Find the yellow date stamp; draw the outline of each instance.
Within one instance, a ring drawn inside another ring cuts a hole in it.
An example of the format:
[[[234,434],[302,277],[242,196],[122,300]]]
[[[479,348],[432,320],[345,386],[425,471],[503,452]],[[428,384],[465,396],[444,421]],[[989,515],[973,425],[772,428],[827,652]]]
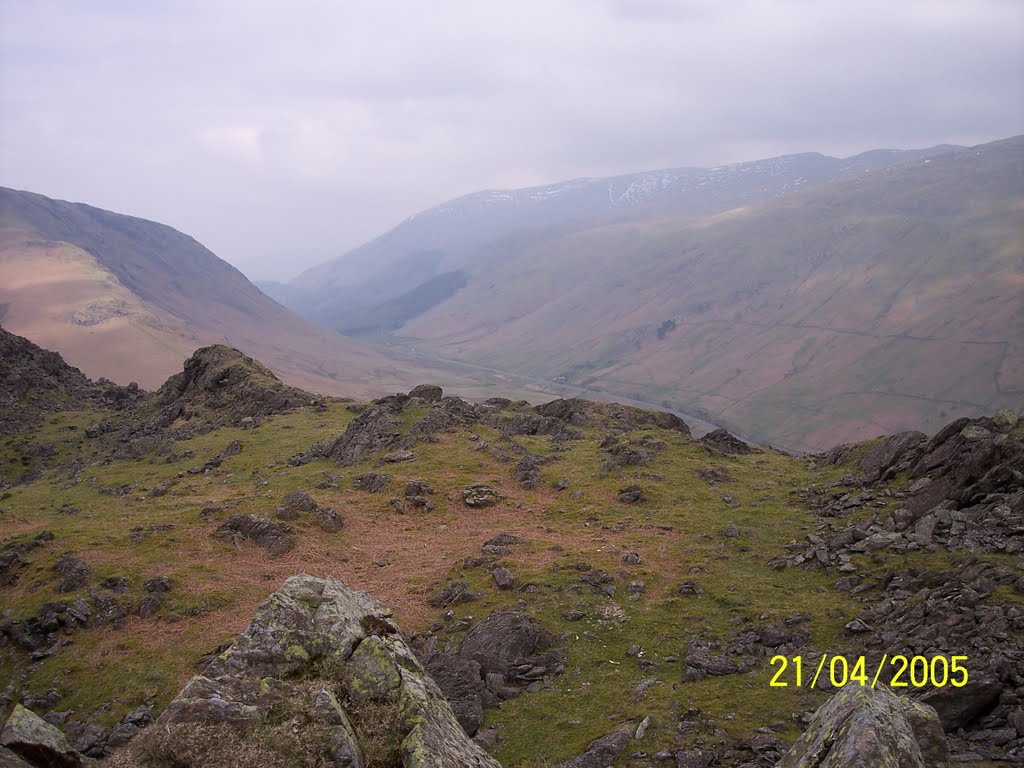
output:
[[[814,667],[813,676],[805,674],[802,656],[789,657],[778,655],[771,658],[770,665],[778,668],[770,682],[770,687],[806,687],[809,678],[810,687],[842,687],[855,684],[874,688],[880,680],[893,688],[963,687],[968,683],[967,656],[912,656],[884,654],[876,665],[863,656],[856,657],[822,654]]]

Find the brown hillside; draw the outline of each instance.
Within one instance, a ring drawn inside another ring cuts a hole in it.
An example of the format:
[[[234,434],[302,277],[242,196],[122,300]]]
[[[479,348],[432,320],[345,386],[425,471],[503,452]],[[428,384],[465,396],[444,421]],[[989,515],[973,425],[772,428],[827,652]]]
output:
[[[471,392],[475,383],[465,376],[391,358],[304,320],[268,298],[235,269],[188,236],[160,224],[25,192],[0,188],[0,320],[7,329],[61,353],[67,361],[93,378],[106,377],[124,384],[134,380],[147,389],[155,389],[180,368],[180,361],[200,346],[219,342],[263,360],[288,383],[319,393],[372,397],[430,379]]]

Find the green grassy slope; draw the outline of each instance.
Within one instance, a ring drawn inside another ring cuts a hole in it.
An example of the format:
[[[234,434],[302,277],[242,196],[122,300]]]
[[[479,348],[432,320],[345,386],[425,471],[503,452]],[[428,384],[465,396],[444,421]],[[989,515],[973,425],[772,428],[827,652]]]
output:
[[[502,726],[498,756],[506,766],[539,766],[571,755],[616,722],[648,715],[658,724],[644,748],[672,745],[671,723],[681,702],[724,724],[728,739],[739,738],[818,704],[820,693],[768,688],[771,669],[683,684],[681,660],[691,637],[722,641],[739,629],[808,612],[814,646],[840,648],[842,626],[858,611],[855,602],[821,575],[796,569],[772,570],[766,564],[789,540],[807,535],[814,520],[793,492],[812,484],[835,480],[841,470],[810,470],[804,462],[771,451],[727,458],[678,433],[646,429],[627,436],[664,441],[665,447],[648,466],[602,471],[601,431],[590,427],[564,451],[554,451],[549,438],[519,437],[516,442],[531,452],[558,457],[543,467],[540,488],[526,491],[511,479],[512,468],[478,445],[498,442],[498,431],[489,427],[443,434],[437,443],[417,445],[413,461],[389,467],[393,485],[382,495],[352,490],[351,477],[374,469],[373,461],[341,470],[324,460],[289,467],[288,457],[342,431],[354,415],[343,403],[331,403],[325,411],[309,409],[267,419],[252,431],[226,427],[175,444],[176,463],[154,453],[136,461],[95,462],[93,441],[83,434],[97,412],[69,412],[50,416],[36,435],[6,438],[0,446],[0,463],[6,476],[17,477],[31,445],[46,444],[55,452],[39,479],[4,490],[0,506],[5,542],[23,541],[47,529],[56,538],[27,556],[31,563],[3,594],[8,620],[26,619],[52,600],[72,601],[109,576],[127,578],[130,590],[119,599],[137,607],[146,578],[169,576],[173,587],[154,618],[128,617],[122,629],[104,626],[73,632],[72,643],[36,664],[11,647],[0,649],[0,669],[21,696],[56,689],[62,696],[59,706],[110,724],[146,700],[164,706],[192,673],[198,660],[243,629],[257,604],[293,572],[338,576],[393,606],[406,633],[444,621],[444,610],[428,606],[427,598],[449,578],[466,578],[484,598],[456,609],[457,615],[483,616],[496,608],[522,606],[562,638],[568,649],[568,671],[546,690],[511,701],[488,714],[488,724]],[[341,534],[325,535],[308,520],[295,521],[298,549],[276,560],[249,543],[237,547],[211,539],[211,533],[230,513],[272,513],[286,492],[307,489],[319,503],[338,509],[347,523]],[[527,541],[503,560],[527,591],[497,592],[485,572],[461,565],[490,537],[503,530]],[[434,512],[398,515],[388,501],[412,478],[429,480],[436,492]],[[56,558],[69,550],[94,569],[89,586],[64,595],[54,592]],[[494,483],[508,498],[500,507],[474,511],[461,504],[461,487],[477,479]],[[579,589],[581,560],[616,577],[612,598]],[[616,501],[618,488],[639,481],[648,499],[635,507]],[[189,474],[236,439],[243,450],[209,471]],[[684,579],[696,579],[704,593],[696,598],[676,594]],[[647,590],[636,600],[627,600],[626,582],[644,580]],[[656,680],[643,701],[629,694],[644,679]],[[405,431],[427,411],[412,409],[401,415]],[[714,486],[701,477],[711,468],[731,477]],[[316,488],[327,472],[336,475],[338,488]],[[569,609],[583,611],[586,619],[570,623],[563,615]],[[721,533],[727,524],[739,526],[742,535],[730,539]],[[640,565],[624,565],[626,552],[640,553]],[[633,643],[644,648],[639,658],[626,655]],[[566,480],[566,491],[553,491],[556,480]],[[163,483],[168,491],[157,497],[150,492]],[[791,722],[782,735],[796,736]]]

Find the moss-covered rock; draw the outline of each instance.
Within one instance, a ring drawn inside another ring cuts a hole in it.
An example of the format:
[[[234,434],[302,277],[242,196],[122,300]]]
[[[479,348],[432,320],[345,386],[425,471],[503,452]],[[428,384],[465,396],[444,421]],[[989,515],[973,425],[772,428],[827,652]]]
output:
[[[153,728],[134,741],[118,765],[164,768],[163,755],[174,754],[174,765],[189,768],[226,766],[231,753],[251,755],[267,766],[331,766],[355,768],[401,759],[404,766],[423,768],[498,768],[498,764],[466,736],[447,701],[410,649],[387,610],[364,593],[351,590],[340,581],[300,575],[291,578],[259,608],[251,625],[170,703]]]
[[[932,707],[897,696],[886,685],[874,688],[852,685],[844,688],[818,709],[804,734],[779,763],[779,768],[862,768],[867,765],[879,768],[944,768],[948,763],[946,739],[937,715]]]

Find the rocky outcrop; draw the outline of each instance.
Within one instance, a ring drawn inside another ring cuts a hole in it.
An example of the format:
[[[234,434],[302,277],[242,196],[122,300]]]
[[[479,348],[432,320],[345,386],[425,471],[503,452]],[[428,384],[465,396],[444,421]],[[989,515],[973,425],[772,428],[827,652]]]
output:
[[[375,400],[372,407],[361,410],[342,435],[333,440],[315,444],[305,451],[292,457],[290,464],[298,466],[320,458],[328,458],[340,466],[352,466],[373,459],[390,462],[414,459],[411,450],[417,443],[435,443],[438,433],[470,428],[477,424],[485,424],[499,430],[506,443],[515,435],[548,436],[557,445],[584,437],[576,426],[595,426],[607,428],[618,433],[645,428],[663,428],[690,435],[689,427],[672,413],[645,410],[617,404],[597,403],[578,399],[558,400],[539,406],[494,399],[483,405],[470,403],[458,397],[444,396],[439,388],[427,385],[414,389],[409,395],[397,394]],[[526,450],[518,448],[521,459],[516,478],[528,488],[535,487],[539,477],[538,466],[551,458],[526,455]],[[420,408],[429,408],[405,433],[399,426],[399,416],[413,407]],[[644,449],[659,450],[665,445],[645,445]],[[480,449],[488,447],[480,441]]]
[[[475,623],[457,649],[439,650],[437,637],[418,638],[415,645],[416,652],[451,704],[460,723],[468,735],[475,735],[483,720],[484,711],[527,690],[536,690],[548,680],[562,673],[565,667],[565,652],[557,645],[557,638],[534,619],[519,612],[497,612]]]
[[[212,345],[197,350],[185,363],[182,372],[171,377],[155,394],[156,401],[167,409],[180,412],[185,411],[200,412],[219,423],[240,423],[242,418],[267,416],[316,402],[316,396],[285,384],[267,367],[237,350],[223,345]]]
[[[448,432],[463,428],[467,428],[481,421],[485,412],[483,408],[457,397],[447,396],[433,402],[433,406],[427,414],[411,428],[410,433],[413,438],[425,442],[431,442],[436,439],[436,434],[440,432]]]
[[[489,484],[478,482],[468,484],[462,491],[463,500],[466,506],[478,509],[497,505],[504,499],[503,495]]]
[[[931,707],[898,696],[885,686],[874,688],[849,685],[836,694],[816,712],[805,732],[778,764],[778,768],[863,768],[867,766],[885,766],[889,768],[945,768],[948,764],[946,739],[937,715]]]
[[[632,737],[632,730],[620,727],[591,742],[583,753],[566,761],[556,764],[555,768],[604,768],[612,763],[625,749]]]
[[[604,403],[573,398],[552,401],[538,406],[534,409],[537,414],[577,426],[602,426],[622,431],[627,431],[648,428],[658,428],[676,431],[689,436],[691,431],[684,421],[674,414],[662,411],[652,411],[616,403]]]
[[[352,484],[354,488],[372,493],[378,493],[383,491],[389,484],[391,479],[388,475],[379,473],[364,473],[353,478]]]
[[[607,457],[601,467],[602,472],[606,473],[616,469],[643,466],[649,463],[667,447],[664,441],[655,439],[645,435],[635,439],[624,440],[614,434],[605,438],[601,444],[602,450]]]
[[[415,387],[408,393],[409,398],[416,398],[428,402],[436,402],[442,399],[443,395],[443,391],[440,386],[427,384],[423,384]]]
[[[720,453],[727,454],[748,454],[752,450],[750,446],[724,429],[718,429],[704,435],[699,441],[702,445],[712,448]]]
[[[340,466],[353,466],[384,450],[397,446],[400,436],[396,415],[401,410],[390,404],[383,404],[365,410],[350,423],[343,434],[334,441],[326,450],[326,457]]]
[[[68,365],[58,353],[43,349],[27,339],[0,328],[0,436],[24,433],[39,423],[45,414],[61,411],[100,407],[119,407],[122,401],[133,401],[145,395],[137,386],[119,387],[105,381],[93,382],[78,369]]]
[[[237,547],[247,540],[266,549],[273,556],[279,556],[292,550],[297,543],[291,532],[291,527],[284,523],[273,523],[267,515],[245,514],[247,515],[233,515],[213,532],[214,538],[233,544]]]
[[[251,624],[228,649],[205,665],[158,718],[155,726],[136,738],[115,765],[205,767],[237,765],[238,755],[246,755],[247,763],[272,766],[310,765],[355,768],[377,764],[421,768],[501,768],[465,735],[443,694],[413,654],[387,609],[364,593],[354,591],[338,580],[294,575],[259,608]]]
[[[854,470],[839,483],[800,493],[821,516],[816,531],[787,546],[788,554],[769,563],[775,567],[799,566],[836,573],[835,589],[849,593],[863,606],[856,618],[845,625],[845,636],[876,664],[884,654],[933,657],[969,654],[970,680],[965,688],[940,688],[922,692],[920,699],[935,707],[954,751],[1000,759],[1024,755],[1024,728],[1018,729],[1017,713],[1024,695],[1024,614],[1018,598],[1024,591],[1024,577],[1009,557],[1024,553],[1024,431],[1008,411],[997,418],[957,419],[929,440],[919,433],[906,433],[808,458],[813,463],[844,464]],[[905,553],[947,553],[950,566],[926,569],[902,564]],[[884,575],[862,570],[865,556],[889,562]],[[887,681],[893,670],[885,670],[881,682]]]
[[[59,557],[54,568],[56,575],[60,577],[55,588],[56,593],[64,593],[78,590],[86,584],[92,574],[92,569],[86,564],[71,553],[65,553]]]
[[[306,492],[299,490],[295,490],[285,495],[276,511],[276,516],[282,520],[293,520],[298,519],[301,513],[307,513],[312,512],[317,509],[317,505],[314,499]]]

